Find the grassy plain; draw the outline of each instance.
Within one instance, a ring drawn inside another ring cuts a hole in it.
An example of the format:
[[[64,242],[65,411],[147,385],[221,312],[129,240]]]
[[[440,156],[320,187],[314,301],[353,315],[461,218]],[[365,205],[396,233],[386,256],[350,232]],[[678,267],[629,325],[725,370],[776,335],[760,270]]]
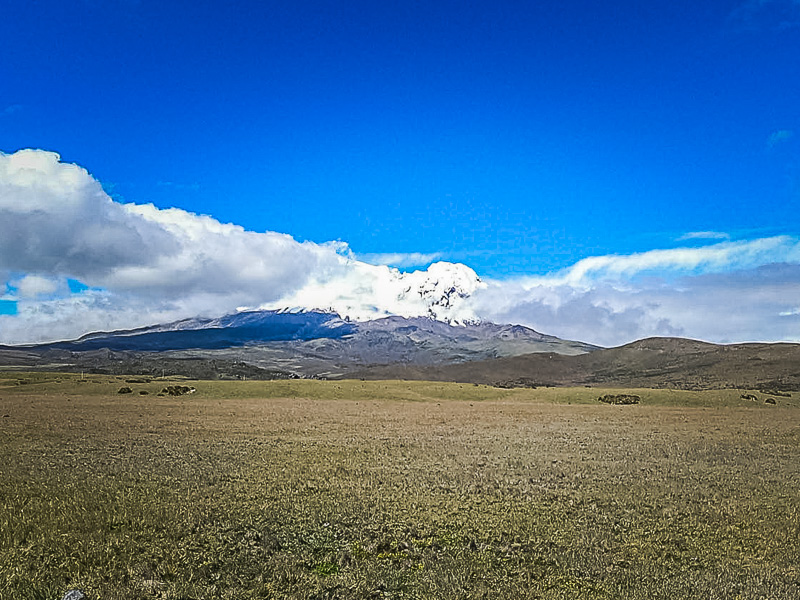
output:
[[[800,403],[798,397],[776,397],[776,406],[740,399],[740,391],[624,390],[642,395],[641,405],[611,406],[596,401],[607,390],[581,388],[508,390],[460,384],[361,381],[191,382],[198,392],[177,398],[156,396],[168,382],[126,383],[123,378],[6,372],[0,375],[0,599],[58,600],[70,588],[82,589],[90,600],[148,599],[373,598],[800,599]],[[123,384],[132,388],[133,394],[116,394]]]

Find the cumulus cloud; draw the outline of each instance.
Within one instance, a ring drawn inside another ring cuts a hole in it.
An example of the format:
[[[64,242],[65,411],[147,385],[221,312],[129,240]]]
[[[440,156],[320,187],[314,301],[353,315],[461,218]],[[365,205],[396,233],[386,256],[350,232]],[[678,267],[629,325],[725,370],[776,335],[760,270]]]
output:
[[[41,296],[50,295],[59,290],[60,284],[59,280],[51,278],[34,275],[28,275],[10,283],[10,286],[16,290],[19,297],[26,298],[36,298]]]
[[[611,346],[651,335],[679,335],[721,342],[755,340],[800,340],[800,240],[789,235],[733,242],[714,232],[693,232],[684,239],[724,240],[698,247],[661,249],[632,254],[588,257],[559,272],[544,276],[482,281],[467,265],[435,262],[423,270],[405,272],[378,262],[378,258],[397,265],[404,260],[425,264],[438,257],[430,255],[372,256],[369,262],[353,254],[345,242],[301,243],[282,233],[253,231],[181,210],[115,202],[83,167],[61,162],[56,153],[28,150],[0,155],[0,283],[9,286],[5,299],[15,302],[16,314],[0,314],[0,343],[29,343],[77,337],[89,331],[129,328],[198,315],[217,316],[243,307],[329,309],[358,320],[394,314],[431,317],[459,322],[478,319],[525,324],[549,334]],[[75,286],[76,279],[90,287]]]
[[[97,281],[119,266],[145,265],[162,253],[176,251],[175,241],[158,226],[138,218],[132,218],[126,207],[111,200],[96,181],[83,169],[75,165],[61,163],[57,154],[33,150],[23,150],[10,155],[0,153],[0,269],[55,276],[66,274]]]
[[[723,243],[707,248],[651,251],[640,255],[598,257],[589,263],[598,267],[590,269],[578,263],[565,273],[546,277],[489,282],[486,290],[474,295],[475,311],[490,320],[522,323],[551,334],[611,347],[648,336],[684,336],[722,343],[750,341],[800,341],[800,316],[792,316],[800,293],[800,241],[786,236],[733,244]],[[702,272],[694,272],[699,265],[705,268]],[[660,268],[654,275],[654,264]]]
[[[0,319],[0,340],[7,342],[36,341],[78,335],[93,327],[127,327],[200,314],[221,314],[242,307],[274,305],[345,309],[357,317],[415,313],[459,319],[458,305],[480,282],[469,267],[453,266],[448,275],[468,292],[459,295],[444,276],[447,267],[433,265],[426,271],[406,273],[356,260],[345,243],[299,243],[289,235],[273,232],[256,232],[178,209],[160,209],[152,205],[120,204],[109,197],[97,181],[81,166],[61,162],[58,154],[37,150],[24,150],[11,154],[0,153],[0,274],[23,273],[12,283],[20,296],[17,316]],[[67,278],[79,280],[94,289],[77,296],[69,294],[43,300],[38,297],[65,289]]]
[[[456,322],[474,321],[479,317],[470,307],[472,294],[486,286],[473,270],[465,265],[440,262],[432,264],[427,270],[404,273],[387,266],[373,265],[352,261],[347,269],[334,272],[322,271],[314,275],[308,283],[296,292],[277,301],[264,304],[262,308],[300,307],[329,309],[357,320],[377,318],[390,315],[411,316],[424,316]]]
[[[648,336],[681,336],[687,334],[680,324],[658,314],[659,303],[657,299],[650,298],[629,290],[619,290],[611,286],[601,286],[588,290],[579,290],[566,286],[549,287],[544,285],[531,289],[515,289],[514,282],[507,282],[504,286],[491,286],[487,293],[476,297],[477,310],[493,321],[524,324],[542,332],[568,339],[585,341],[603,346],[612,346]]]
[[[38,302],[26,301],[22,299],[17,302],[17,315],[0,315],[0,343],[11,344],[34,343],[64,339],[72,339],[89,332],[130,328],[145,324],[158,322],[160,315],[169,320],[176,318],[174,312],[169,310],[160,311],[129,298],[117,298],[114,294],[95,290],[88,290],[81,294],[68,297],[53,298]]]
[[[152,205],[123,204],[113,201],[86,170],[76,165],[62,163],[57,154],[35,150],[24,150],[10,155],[0,154],[0,270],[23,273],[46,278],[75,278],[91,286],[118,292],[129,292],[145,296],[175,300],[197,294],[214,294],[237,297],[239,303],[252,303],[279,297],[302,285],[307,274],[327,264],[339,264],[340,258],[337,245],[298,243],[289,236],[273,232],[257,233],[207,217],[176,209],[161,210]]]

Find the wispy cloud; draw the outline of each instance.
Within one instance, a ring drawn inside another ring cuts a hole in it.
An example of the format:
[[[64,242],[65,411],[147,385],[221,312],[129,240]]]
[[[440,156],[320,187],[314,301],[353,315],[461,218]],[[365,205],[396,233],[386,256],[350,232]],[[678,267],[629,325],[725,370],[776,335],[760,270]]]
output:
[[[754,268],[761,265],[776,262],[800,262],[800,240],[787,236],[776,236],[749,241],[723,242],[697,248],[684,248],[662,249],[626,255],[611,255],[590,257],[579,261],[551,279],[558,282],[575,286],[590,286],[601,280],[628,280],[641,275],[673,276],[692,274],[704,274]],[[538,278],[531,281],[539,282]]]
[[[771,148],[788,141],[794,137],[794,130],[782,129],[781,130],[777,130],[771,133],[767,140],[767,146]]]
[[[724,232],[710,231],[696,231],[686,233],[677,238],[677,241],[700,240],[727,240],[731,238],[730,234]]]
[[[9,116],[14,114],[22,110],[22,104],[12,104],[7,106],[0,110],[0,116]]]
[[[399,268],[419,267],[428,265],[443,258],[441,253],[357,253],[358,259],[370,264],[377,265],[387,265]]]
[[[177,190],[183,190],[198,191],[201,187],[199,183],[195,182],[189,183],[166,181],[161,180],[157,182],[157,187],[164,187]]]

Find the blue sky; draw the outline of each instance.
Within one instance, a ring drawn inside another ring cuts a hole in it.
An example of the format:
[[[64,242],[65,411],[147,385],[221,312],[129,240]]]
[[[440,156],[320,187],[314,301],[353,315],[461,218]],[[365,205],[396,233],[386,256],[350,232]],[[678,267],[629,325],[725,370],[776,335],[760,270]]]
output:
[[[800,6],[796,0],[681,2],[301,2],[157,2],[153,0],[41,0],[4,5],[0,28],[4,57],[0,64],[0,150],[8,156],[26,147],[59,153],[62,163],[84,167],[116,203],[178,208],[252,231],[285,233],[300,242],[344,241],[356,259],[414,269],[438,259],[467,265],[487,281],[512,281],[561,273],[587,258],[781,238],[793,243],[800,230]],[[23,261],[4,260],[7,288],[0,313],[21,302],[17,282],[29,275],[61,280],[41,287],[40,302],[111,289],[107,280],[83,281],[80,268],[36,270]],[[795,264],[786,252],[746,268]],[[780,336],[781,325],[772,323],[773,338],[800,336],[795,319]],[[743,270],[742,265],[714,268],[716,274]],[[786,320],[793,307],[775,309]],[[730,340],[756,335],[731,332]],[[549,322],[527,319],[544,330]],[[88,289],[64,284],[80,280]],[[700,266],[691,275],[710,274]]]

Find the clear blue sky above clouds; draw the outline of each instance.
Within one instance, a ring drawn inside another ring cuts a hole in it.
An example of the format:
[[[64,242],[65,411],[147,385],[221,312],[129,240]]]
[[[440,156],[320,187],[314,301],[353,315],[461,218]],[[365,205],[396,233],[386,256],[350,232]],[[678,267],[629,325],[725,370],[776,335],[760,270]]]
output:
[[[0,21],[0,152],[37,148],[59,152],[63,161],[84,166],[117,201],[180,208],[252,230],[284,232],[301,241],[344,240],[359,257],[419,253],[470,265],[481,277],[502,278],[553,273],[588,257],[798,234],[800,224],[800,0],[610,1],[272,1],[33,0],[5,3]]]
[[[50,149],[87,168],[119,200],[185,208],[251,229],[286,232],[301,240],[345,240],[356,253],[423,252],[469,262],[480,274],[543,273],[589,255],[670,246],[686,232],[716,230],[739,236],[798,232],[800,185],[800,73],[800,5],[783,1],[761,10],[742,1],[682,2],[540,2],[390,1],[240,2],[125,0],[39,1],[6,3],[0,25],[5,57],[0,64],[0,141],[5,152],[27,147]]]

